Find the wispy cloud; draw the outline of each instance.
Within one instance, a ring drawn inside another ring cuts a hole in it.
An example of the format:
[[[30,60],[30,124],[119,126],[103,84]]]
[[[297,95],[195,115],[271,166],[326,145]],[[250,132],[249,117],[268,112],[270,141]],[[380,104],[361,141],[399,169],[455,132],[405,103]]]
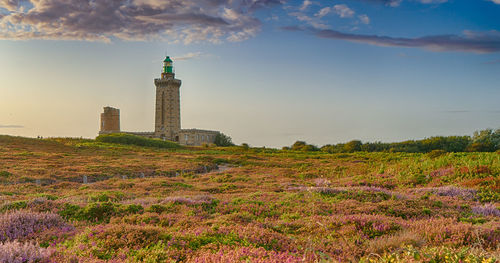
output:
[[[300,8],[298,9],[301,11],[305,11],[312,3],[312,1],[308,0],[304,0]]]
[[[261,23],[254,15],[254,11],[258,9],[281,4],[281,0],[255,0],[251,1],[177,0],[166,1],[150,0],[122,0],[106,1],[84,0],[0,0],[0,9],[8,10],[0,17],[0,39],[58,39],[100,41],[108,42],[113,39],[134,40],[166,39],[188,43],[202,41],[219,42],[224,40],[231,41],[240,41],[255,36],[260,29]]]
[[[20,125],[6,125],[0,124],[0,128],[24,128],[24,126]]]
[[[321,9],[315,14],[315,16],[320,18],[323,17],[331,12],[331,7],[325,7]]]
[[[361,14],[363,15],[359,15],[358,17],[361,23],[366,24],[370,24],[370,18],[365,14]]]
[[[418,1],[424,4],[439,4],[448,2],[448,0],[420,0]]]
[[[347,41],[364,43],[377,46],[396,47],[419,48],[435,51],[456,51],[480,53],[485,53],[500,52],[500,32],[496,31],[480,32],[464,31],[464,35],[438,35],[426,36],[415,38],[400,38],[385,36],[369,35],[345,33],[333,30],[312,30],[313,34],[319,37],[323,38],[343,40]]]
[[[374,3],[379,4],[383,4],[387,6],[396,7],[398,7],[402,1],[403,0],[361,0],[361,1]]]
[[[189,53],[179,56],[174,57],[173,59],[177,61],[187,60],[199,58],[205,56],[205,54],[201,52],[189,52]]]
[[[394,7],[398,7],[404,1],[402,0],[359,0],[361,1],[374,3],[379,4],[383,4],[387,6]],[[410,1],[418,2],[424,4],[440,4],[449,2],[449,0],[412,0]],[[500,3],[500,0],[489,0],[498,3]]]
[[[500,0],[489,0],[492,1],[493,3],[500,4]]]
[[[296,18],[298,20],[302,22],[304,22],[316,29],[325,29],[329,28],[329,26],[323,23],[319,18],[320,17],[314,17],[308,16],[308,15],[301,12],[290,12],[289,15]]]

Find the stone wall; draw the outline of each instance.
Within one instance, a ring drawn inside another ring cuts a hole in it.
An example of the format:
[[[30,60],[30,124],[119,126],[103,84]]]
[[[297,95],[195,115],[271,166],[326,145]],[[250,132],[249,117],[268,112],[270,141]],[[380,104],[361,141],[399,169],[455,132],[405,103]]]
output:
[[[203,130],[197,129],[183,129],[178,133],[179,141],[180,145],[200,146],[204,144],[209,144],[214,143],[216,135],[218,134],[218,131]]]

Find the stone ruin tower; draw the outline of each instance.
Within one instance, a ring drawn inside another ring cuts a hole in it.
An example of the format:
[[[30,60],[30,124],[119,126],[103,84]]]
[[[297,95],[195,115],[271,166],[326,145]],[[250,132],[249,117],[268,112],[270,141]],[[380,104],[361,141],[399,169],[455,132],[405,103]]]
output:
[[[155,126],[154,135],[155,137],[173,141],[179,141],[179,133],[181,128],[180,117],[180,91],[181,81],[175,78],[175,74],[173,71],[172,61],[168,55],[163,62],[163,69],[161,74],[161,78],[154,80],[156,88]]]
[[[120,110],[115,108],[107,106],[109,107],[104,107],[104,111],[101,115],[100,131],[99,134],[113,133],[117,133],[120,132]]]

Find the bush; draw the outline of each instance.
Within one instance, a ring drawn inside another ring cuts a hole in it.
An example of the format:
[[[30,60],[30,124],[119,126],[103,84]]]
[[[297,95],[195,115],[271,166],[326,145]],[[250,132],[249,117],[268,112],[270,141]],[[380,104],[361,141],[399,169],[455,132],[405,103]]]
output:
[[[361,259],[359,262],[363,263],[374,262],[380,263],[387,262],[455,262],[476,262],[493,263],[498,261],[492,256],[483,252],[479,253],[471,248],[462,249],[445,247],[430,247],[417,248],[412,245],[408,245],[402,247],[391,253],[389,252],[382,255],[372,254]]]
[[[481,206],[477,206],[472,208],[472,212],[479,215],[488,216],[493,216],[500,217],[500,210],[496,208],[493,204],[489,203],[491,204],[485,204]]]
[[[67,220],[74,219],[78,219],[78,216],[82,209],[80,206],[67,203],[65,203],[63,207],[58,213],[60,216]]]
[[[446,154],[446,151],[438,149],[439,150],[433,150],[427,154],[429,158],[436,158]]]
[[[100,135],[96,137],[96,141],[100,142],[109,143],[121,144],[141,146],[151,147],[164,148],[168,149],[173,148],[182,148],[179,144],[169,141],[164,140],[147,138],[139,136],[129,134],[119,133],[114,134],[110,134]]]
[[[242,142],[241,147],[243,150],[248,150],[250,147],[248,143],[243,143]]]
[[[298,151],[318,151],[319,149],[317,146],[308,144],[304,141],[296,141],[290,148],[291,150]]]
[[[124,207],[123,210],[126,214],[142,214],[144,212],[144,208],[140,205],[135,204],[131,204]]]
[[[37,232],[53,228],[71,228],[71,226],[67,225],[59,215],[50,213],[40,213],[24,211],[18,211],[13,213],[5,214],[0,215],[0,242],[18,239],[26,237]]]
[[[0,171],[0,177],[8,178],[9,177],[12,175],[10,172],[6,171]]]
[[[23,209],[27,207],[27,202],[25,201],[16,201],[8,203],[7,203],[3,205],[0,209],[0,212],[4,212],[10,210],[16,210]]]
[[[490,152],[494,151],[494,145],[488,142],[476,142],[469,145],[466,150],[469,152]]]
[[[225,147],[230,146],[234,146],[234,144],[232,141],[231,137],[228,136],[224,134],[219,132],[216,136],[214,142],[216,146],[220,146]]]
[[[65,204],[62,210],[58,212],[59,215],[68,220],[88,221],[98,223],[108,223],[113,216],[117,216],[131,214],[142,214],[144,210],[143,206],[135,204],[123,205],[115,204],[111,202],[94,202],[96,203],[91,203],[84,207],[83,208],[77,205],[69,204]]]
[[[163,213],[163,212],[168,210],[169,209],[165,206],[157,204],[154,204],[149,207],[148,211],[160,214]]]
[[[171,239],[171,235],[166,232],[163,228],[154,226],[141,226],[125,224],[110,224],[106,225],[99,225],[87,230],[76,237],[75,248],[84,255],[90,252],[92,256],[95,256],[100,259],[110,259],[114,257],[120,249],[126,249],[146,247],[162,242],[166,243]],[[88,250],[81,249],[80,247],[92,247],[92,249]]]
[[[16,240],[11,242],[0,243],[0,262],[7,263],[17,263],[40,262],[48,262],[49,257],[52,253],[49,249],[43,248],[35,244],[31,243],[21,243]]]
[[[477,193],[477,196],[480,202],[484,203],[491,202],[496,202],[500,201],[500,193],[489,189],[483,188]]]
[[[361,151],[362,142],[358,140],[354,140],[349,142],[344,145],[344,151],[350,153],[354,152]]]

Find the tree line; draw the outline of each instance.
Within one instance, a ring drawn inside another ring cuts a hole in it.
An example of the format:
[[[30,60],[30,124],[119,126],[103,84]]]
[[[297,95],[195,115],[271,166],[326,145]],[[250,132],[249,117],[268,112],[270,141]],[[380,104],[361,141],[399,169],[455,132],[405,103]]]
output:
[[[397,152],[420,153],[427,153],[436,150],[440,150],[448,152],[492,152],[500,150],[500,129],[495,130],[489,129],[474,132],[473,136],[438,136],[427,138],[420,140],[409,140],[401,142],[394,142],[390,143],[380,142],[363,142],[359,140],[353,140],[346,143],[330,144],[319,147],[309,144],[304,141],[297,141],[292,145],[288,147],[283,147],[283,150],[308,151],[321,151],[331,153],[349,153],[361,151],[368,152]]]

